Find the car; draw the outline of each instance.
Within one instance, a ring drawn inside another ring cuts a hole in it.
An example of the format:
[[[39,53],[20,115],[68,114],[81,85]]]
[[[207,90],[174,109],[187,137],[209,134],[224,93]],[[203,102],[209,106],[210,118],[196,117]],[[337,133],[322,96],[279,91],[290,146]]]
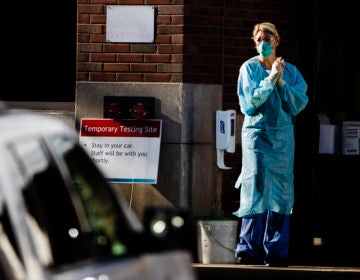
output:
[[[1,105],[0,112],[0,279],[39,280],[78,280],[82,279],[93,280],[136,280],[191,280],[196,278],[192,264],[193,259],[194,229],[191,217],[185,209],[152,207],[147,209],[142,220],[133,212],[125,198],[108,183],[103,174],[80,144],[77,131],[58,118],[33,112],[15,112]]]

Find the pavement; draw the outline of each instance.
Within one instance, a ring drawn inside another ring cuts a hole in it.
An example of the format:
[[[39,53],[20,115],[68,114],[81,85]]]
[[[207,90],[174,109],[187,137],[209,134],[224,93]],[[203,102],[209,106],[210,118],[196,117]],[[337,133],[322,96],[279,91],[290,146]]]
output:
[[[316,266],[302,266],[276,267],[267,267],[263,265],[248,265],[226,264],[209,264],[193,263],[193,267],[195,271],[198,280],[249,280],[264,279],[289,280],[298,280],[302,279],[311,280],[330,280],[334,279],[343,280],[360,280],[360,267],[338,267]]]

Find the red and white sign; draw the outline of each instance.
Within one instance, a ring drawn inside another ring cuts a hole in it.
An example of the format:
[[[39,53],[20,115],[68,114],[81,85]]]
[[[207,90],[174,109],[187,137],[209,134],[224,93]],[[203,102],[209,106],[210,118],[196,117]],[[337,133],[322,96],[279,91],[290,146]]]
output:
[[[157,177],[161,138],[161,128],[162,124],[161,120],[151,120],[147,119],[139,120],[130,120],[97,119],[85,118],[81,120],[80,135],[80,143],[88,152],[90,156],[100,168],[103,172],[108,181],[120,183],[144,183],[157,184]]]

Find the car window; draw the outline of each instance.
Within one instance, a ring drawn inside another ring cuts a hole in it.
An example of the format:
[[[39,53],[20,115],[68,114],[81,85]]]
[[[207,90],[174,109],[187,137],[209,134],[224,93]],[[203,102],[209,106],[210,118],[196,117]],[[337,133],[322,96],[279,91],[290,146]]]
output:
[[[29,138],[24,141],[17,141],[12,144],[12,151],[16,157],[18,165],[21,170],[24,177],[27,178],[27,182],[23,188],[23,196],[28,210],[28,214],[25,218],[33,238],[38,254],[44,265],[58,265],[73,261],[81,257],[81,242],[71,237],[69,231],[80,227],[77,215],[61,174],[47,152],[44,144],[40,139],[34,138]]]
[[[101,254],[101,250],[109,251],[112,255],[117,256],[125,254],[127,249],[123,241],[119,241],[129,239],[129,233],[127,230],[126,218],[120,210],[113,192],[108,184],[93,162],[88,156],[73,139],[69,139],[60,135],[56,135],[51,138],[52,143],[55,148],[58,157],[63,159],[66,166],[64,173],[68,171],[74,188],[78,194],[77,198],[81,200],[80,206],[84,207],[83,211],[86,216],[87,226],[93,235],[94,242],[98,245],[99,254]]]
[[[51,138],[51,148],[47,147],[47,142],[39,138],[35,138],[13,142],[10,149],[16,159],[21,174],[26,178],[22,193],[29,213],[25,218],[34,240],[40,258],[44,265],[54,267],[68,263],[85,259],[103,257],[107,258],[123,256],[129,253],[128,248],[131,239],[126,220],[116,203],[115,198],[106,182],[87,155],[74,140],[59,135]],[[55,157],[52,153],[56,153]]]

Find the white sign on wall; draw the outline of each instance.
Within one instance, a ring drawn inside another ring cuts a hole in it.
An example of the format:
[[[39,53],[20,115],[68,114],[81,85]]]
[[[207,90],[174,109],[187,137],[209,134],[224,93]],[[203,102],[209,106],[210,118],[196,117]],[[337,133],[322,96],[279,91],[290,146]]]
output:
[[[108,181],[116,183],[140,183],[157,184],[158,165],[160,151],[161,133],[161,120],[124,120],[83,118],[81,121],[80,136],[80,143],[103,172]]]
[[[155,15],[153,6],[137,6],[117,5],[115,6],[111,5],[107,7],[106,34],[106,42],[143,43],[150,43],[154,42],[154,25]]]

